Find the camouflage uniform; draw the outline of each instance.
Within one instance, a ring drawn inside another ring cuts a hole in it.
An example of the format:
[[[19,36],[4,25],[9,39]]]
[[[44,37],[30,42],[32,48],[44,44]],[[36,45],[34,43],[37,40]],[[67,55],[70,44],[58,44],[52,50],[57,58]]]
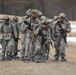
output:
[[[28,55],[29,54],[29,49],[30,49],[31,36],[32,37],[31,34],[32,34],[32,32],[31,29],[28,28],[28,25],[26,25],[24,22],[23,25],[21,26],[22,29],[20,30],[25,33],[22,41],[22,59],[27,58],[29,55]],[[22,27],[22,26],[24,26]],[[24,27],[24,28],[23,28]],[[24,30],[23,29],[24,29]]]
[[[59,16],[54,16],[54,17],[51,21],[50,30],[51,28],[51,36],[53,43],[55,41],[54,32],[55,23],[57,22],[59,18],[57,17]]]
[[[14,57],[17,56],[18,50],[18,42],[20,29],[20,23],[18,21],[19,18],[15,16],[13,18],[13,22],[12,22],[16,29],[17,33],[17,39],[15,41],[15,45],[14,56],[13,54]],[[14,38],[15,40],[15,37]]]
[[[34,55],[36,52],[38,46],[38,42],[35,41],[38,41],[36,36],[34,36],[34,33],[37,28],[41,25],[41,21],[37,18],[34,20],[31,18],[27,19],[30,21],[31,21],[32,31],[32,43],[33,41],[32,46],[32,51],[31,52],[33,56],[34,59],[35,56]]]
[[[25,23],[22,24],[21,31],[25,33],[25,35],[24,38],[23,38],[24,42],[22,46],[22,48],[23,50],[22,50],[23,52],[22,53],[25,51],[24,57],[25,56],[25,60],[26,58],[29,58],[29,55],[30,53],[33,53],[33,50],[34,50],[33,44],[34,44],[33,41],[36,41],[34,40],[35,38],[34,38],[34,31],[40,25],[40,20],[37,18],[34,19],[31,17],[27,19],[27,21],[30,24],[30,28],[29,28],[29,25],[26,23],[26,20]],[[33,11],[35,12],[35,10],[33,10],[31,11],[31,15]],[[29,48],[31,47],[31,44],[33,49],[33,50]],[[30,50],[32,50],[30,51]],[[37,13],[37,12],[36,13]],[[23,55],[22,55],[23,56]]]
[[[70,24],[65,18],[65,14],[63,13],[62,12],[59,16],[59,20],[58,18],[54,23],[54,28],[53,35],[55,48],[55,57],[54,55],[55,59],[54,61],[59,61],[59,57],[61,57],[61,61],[67,61],[65,58],[65,48],[67,44],[66,40],[67,36],[67,33],[70,33],[71,29]],[[62,20],[63,18],[63,21],[60,21],[60,18]]]
[[[47,56],[49,55],[49,51],[50,51],[50,41],[51,41],[51,34],[50,34],[51,32],[50,32],[50,29],[48,28],[48,24],[46,23],[47,24],[47,28],[45,29],[42,28],[42,25],[37,28],[37,30],[35,31],[35,34],[37,36],[37,40],[36,40],[37,46],[36,46],[37,48],[36,48],[36,52],[35,51],[37,58],[36,61],[39,61],[40,60],[41,62],[45,62],[46,59],[47,59]],[[42,22],[43,23],[43,22]],[[38,47],[37,46],[38,46]]]
[[[5,53],[7,55],[7,59],[9,59],[10,61],[12,54],[13,49],[14,51],[14,43],[15,43],[13,39],[13,37],[14,35],[16,39],[17,38],[17,34],[16,30],[14,26],[8,22],[7,24],[3,23],[2,25],[1,23],[0,31],[2,35],[2,42],[3,46],[2,44],[3,48],[2,57],[3,61],[5,58]],[[6,16],[5,15],[4,20],[9,20],[9,18],[10,17]],[[7,51],[6,52],[6,50],[7,50]]]

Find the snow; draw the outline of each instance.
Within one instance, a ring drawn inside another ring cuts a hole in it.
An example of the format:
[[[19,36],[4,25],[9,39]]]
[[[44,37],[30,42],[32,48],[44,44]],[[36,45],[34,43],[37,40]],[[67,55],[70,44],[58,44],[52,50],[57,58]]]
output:
[[[67,42],[76,44],[76,37],[67,37]]]
[[[70,32],[76,32],[76,25],[71,25],[72,31]]]
[[[2,48],[2,45],[0,43],[0,48]]]
[[[2,45],[0,43],[0,57],[2,53]],[[1,56],[0,58],[1,60]]]
[[[76,44],[76,37],[67,37],[67,42]],[[71,25],[72,31],[70,32],[76,32],[76,25]]]

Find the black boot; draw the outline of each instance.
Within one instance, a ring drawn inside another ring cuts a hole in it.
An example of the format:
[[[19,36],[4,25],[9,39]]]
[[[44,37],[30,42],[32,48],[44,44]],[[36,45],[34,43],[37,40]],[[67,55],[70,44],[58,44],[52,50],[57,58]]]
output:
[[[61,59],[61,62],[67,62],[67,61],[63,56]]]
[[[59,60],[59,58],[56,58],[52,61],[54,62],[58,62]]]
[[[12,58],[9,54],[7,57],[8,62],[9,61],[13,60],[12,59]]]
[[[23,62],[27,63],[28,61],[28,57],[26,55],[23,60]]]
[[[2,58],[1,61],[5,61],[5,58]]]

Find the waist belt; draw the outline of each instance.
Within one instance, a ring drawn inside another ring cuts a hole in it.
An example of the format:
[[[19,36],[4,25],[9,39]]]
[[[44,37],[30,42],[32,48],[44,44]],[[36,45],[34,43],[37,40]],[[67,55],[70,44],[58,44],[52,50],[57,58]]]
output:
[[[13,35],[10,33],[5,33],[7,34],[3,33],[3,37],[9,36]]]

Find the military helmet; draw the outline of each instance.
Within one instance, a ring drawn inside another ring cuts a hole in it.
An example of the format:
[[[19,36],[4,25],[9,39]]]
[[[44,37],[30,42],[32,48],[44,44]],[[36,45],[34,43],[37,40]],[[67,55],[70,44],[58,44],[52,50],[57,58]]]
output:
[[[38,11],[38,16],[42,16],[42,12],[40,11]]]
[[[4,16],[3,19],[5,20],[9,20],[9,17],[8,16]]]
[[[42,23],[41,27],[43,31],[44,30],[47,30],[48,26],[48,21],[47,20],[43,20]]]
[[[25,14],[25,15],[30,16],[31,14],[31,10],[33,9],[28,9]]]
[[[46,20],[42,20],[42,24],[47,25],[48,23],[48,21]]]
[[[46,16],[41,16],[41,20],[47,20]]]
[[[19,19],[16,15],[15,17],[14,15],[13,20],[18,20]]]
[[[63,13],[60,13],[59,16],[59,18],[63,17],[64,18],[67,16]]]
[[[54,19],[57,19],[58,17],[59,16],[54,16]]]
[[[32,9],[31,12],[31,14],[37,14],[38,16],[38,10],[36,9]]]

